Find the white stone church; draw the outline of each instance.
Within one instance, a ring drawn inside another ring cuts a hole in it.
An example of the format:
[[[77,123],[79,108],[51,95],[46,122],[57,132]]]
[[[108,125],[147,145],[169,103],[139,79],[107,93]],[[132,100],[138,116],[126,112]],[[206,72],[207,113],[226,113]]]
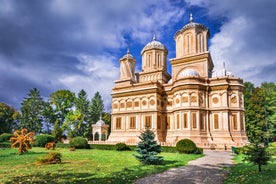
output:
[[[219,71],[214,71],[214,65],[208,47],[209,32],[208,28],[203,25],[193,21],[192,15],[190,15],[190,22],[181,29],[177,31],[174,37],[176,45],[176,56],[170,62],[172,69],[171,76],[167,71],[167,59],[168,51],[165,46],[154,37],[141,51],[142,59],[142,71],[135,73],[136,64],[136,60],[129,52],[120,59],[120,79],[115,81],[115,85],[112,91],[112,114],[111,133],[107,141],[111,143],[123,142],[129,144],[136,144],[140,141],[138,137],[143,130],[148,127],[156,133],[156,138],[159,144],[173,146],[181,139],[186,138],[193,140],[198,147],[206,148],[219,149],[229,148],[232,146],[242,146],[248,141],[245,132],[244,108],[243,93],[244,88],[242,79],[233,75],[224,69]]]

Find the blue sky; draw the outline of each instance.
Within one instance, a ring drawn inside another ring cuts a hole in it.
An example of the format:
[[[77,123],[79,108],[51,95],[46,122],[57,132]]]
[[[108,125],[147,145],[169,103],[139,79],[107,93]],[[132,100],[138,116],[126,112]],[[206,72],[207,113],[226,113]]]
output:
[[[192,6],[194,21],[205,25],[210,29],[211,37],[209,41],[209,47],[216,69],[221,69],[225,61],[227,69],[237,76],[258,85],[263,81],[276,82],[276,23],[276,1],[272,0],[157,0],[77,0],[30,0],[26,1],[6,0],[0,0],[0,101],[13,106],[19,109],[22,101],[31,88],[38,88],[42,96],[47,99],[50,94],[60,89],[68,89],[77,93],[83,88],[88,94],[90,100],[97,90],[103,95],[106,111],[110,109],[111,98],[110,94],[115,80],[119,79],[119,60],[126,52],[129,44],[130,51],[137,61],[136,73],[140,71],[141,59],[140,53],[143,48],[152,38],[153,32],[156,32],[157,40],[163,43],[169,51],[168,60],[175,57],[175,43],[173,38],[176,31],[182,28],[189,20],[189,7]],[[168,67],[170,72],[170,65],[168,61]]]

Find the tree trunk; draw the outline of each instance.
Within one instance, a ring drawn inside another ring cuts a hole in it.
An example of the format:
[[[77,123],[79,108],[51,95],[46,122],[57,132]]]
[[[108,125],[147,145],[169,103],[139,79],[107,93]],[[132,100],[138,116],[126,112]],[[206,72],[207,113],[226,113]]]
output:
[[[258,167],[258,171],[261,172],[261,164],[259,162]]]

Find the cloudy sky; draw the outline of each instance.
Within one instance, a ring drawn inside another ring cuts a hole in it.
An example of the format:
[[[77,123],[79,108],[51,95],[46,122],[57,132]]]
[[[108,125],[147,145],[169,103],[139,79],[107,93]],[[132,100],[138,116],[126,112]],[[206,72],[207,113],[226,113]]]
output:
[[[141,0],[137,1],[131,0],[46,0],[27,0],[23,1],[9,0],[0,0],[0,101],[20,109],[20,104],[31,88],[38,88],[46,100],[51,93],[61,89],[68,89],[77,93],[83,88],[88,94],[90,100],[96,91],[100,92],[104,100],[106,111],[110,109],[111,98],[110,94],[115,80],[119,79],[119,59],[125,54],[128,47],[137,61],[137,72],[139,72],[141,63],[140,51],[152,38],[154,29],[157,35],[157,40],[162,42],[169,50],[168,60],[175,57],[175,43],[173,37],[177,30],[181,29],[189,21],[189,7],[192,6],[194,21],[205,25],[210,28],[211,36],[209,44],[211,53],[216,69],[221,69],[224,61],[228,70],[247,81],[253,82],[257,86],[264,81],[276,82],[276,0],[270,0]]]

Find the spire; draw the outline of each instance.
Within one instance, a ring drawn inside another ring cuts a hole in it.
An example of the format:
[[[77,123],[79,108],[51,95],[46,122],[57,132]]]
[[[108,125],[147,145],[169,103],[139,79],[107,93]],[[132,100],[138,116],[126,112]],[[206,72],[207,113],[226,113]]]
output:
[[[156,41],[156,35],[155,30],[153,36],[152,40],[155,41]]]
[[[130,50],[128,45],[127,52],[127,54],[130,54]]]
[[[192,6],[190,6],[190,22],[193,22],[192,11]]]

